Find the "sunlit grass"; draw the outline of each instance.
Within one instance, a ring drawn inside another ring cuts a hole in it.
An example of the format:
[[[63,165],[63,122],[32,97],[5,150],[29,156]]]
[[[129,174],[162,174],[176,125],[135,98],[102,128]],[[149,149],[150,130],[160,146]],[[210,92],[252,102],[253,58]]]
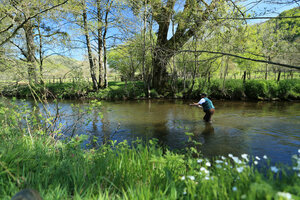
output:
[[[85,150],[80,149],[80,138],[67,143],[59,142],[54,143],[53,139],[42,137],[33,137],[33,143],[29,135],[18,136],[16,131],[13,138],[8,136],[10,130],[1,128],[0,161],[1,165],[0,184],[0,199],[8,199],[21,189],[30,187],[38,190],[45,199],[132,199],[275,199],[283,199],[284,194],[288,194],[294,199],[300,195],[299,153],[295,158],[296,165],[287,172],[285,168],[271,166],[266,172],[260,172],[244,158],[239,158],[231,155],[213,160],[209,160],[205,158],[194,158],[185,154],[177,154],[170,151],[164,152],[153,140],[146,145],[139,141],[130,147],[125,141],[117,145],[113,142],[97,149]],[[267,162],[267,160],[261,160],[257,162]]]
[[[151,140],[146,143],[138,140],[129,145],[126,141],[117,144],[116,141],[112,141],[95,149],[82,149],[81,145],[88,136],[79,136],[66,140],[57,140],[49,135],[41,126],[37,126],[40,122],[28,113],[26,108],[13,107],[13,109],[0,104],[0,199],[9,199],[20,190],[26,188],[32,188],[38,191],[44,199],[187,199],[299,199],[300,193],[300,150],[293,155],[294,166],[271,166],[267,155],[260,157],[256,156],[252,157],[246,154],[217,157],[213,159],[208,159],[196,154],[196,149],[192,147],[188,149],[183,153],[177,153],[164,149],[158,145],[157,141]],[[28,122],[24,129],[20,128],[19,124],[22,120],[24,114]],[[256,166],[262,166],[259,170]]]

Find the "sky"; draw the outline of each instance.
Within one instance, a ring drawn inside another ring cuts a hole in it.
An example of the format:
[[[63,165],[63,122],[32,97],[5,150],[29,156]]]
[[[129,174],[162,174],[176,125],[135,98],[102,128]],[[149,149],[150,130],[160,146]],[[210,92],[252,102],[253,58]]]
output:
[[[245,8],[248,9],[248,13],[252,13],[252,16],[261,17],[275,17],[279,15],[282,12],[293,8],[299,6],[297,3],[287,5],[285,4],[270,4],[260,3],[252,8],[254,0],[246,0],[246,1],[241,4],[247,7]],[[77,60],[83,61],[86,57],[87,51],[86,53],[86,49],[83,45],[83,48],[79,49],[74,49],[65,56],[69,56]],[[263,22],[268,20],[266,19],[255,19],[251,20],[247,20],[249,25]],[[175,6],[175,10],[177,11],[182,10],[182,9],[184,5],[184,1],[178,1],[179,3]],[[128,10],[123,13],[126,17],[130,18],[131,17],[135,17]],[[115,30],[117,29],[112,29],[108,34],[112,35],[119,31]],[[168,37],[170,38],[172,35],[172,28],[169,29]],[[112,41],[108,40],[108,44],[112,44]]]

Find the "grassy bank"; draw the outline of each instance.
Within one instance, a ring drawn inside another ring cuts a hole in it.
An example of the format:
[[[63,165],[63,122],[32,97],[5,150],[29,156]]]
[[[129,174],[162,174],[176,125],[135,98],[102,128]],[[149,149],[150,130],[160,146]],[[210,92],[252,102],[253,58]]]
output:
[[[209,83],[202,79],[197,79],[193,88],[193,90],[190,90],[192,82],[190,80],[186,82],[186,88],[183,87],[183,81],[178,81],[175,89],[168,86],[166,86],[161,94],[153,89],[150,92],[151,98],[199,98],[201,93],[204,92],[208,93],[211,98],[218,99],[245,100],[243,99],[262,100],[300,100],[300,79],[282,80],[278,82],[271,80],[247,80],[244,84],[242,80],[230,79],[225,81],[218,79],[213,80]],[[76,83],[48,83],[44,86],[37,85],[29,87],[28,85],[8,86],[2,90],[2,95],[7,96],[28,97],[33,96],[33,91],[41,96],[45,95],[50,98],[69,99],[85,98],[94,99],[116,100],[125,99],[142,99],[147,97],[148,95],[144,88],[143,82],[109,82],[109,87],[98,91],[93,91],[90,83],[86,82],[78,82]]]
[[[48,120],[43,118],[39,115],[31,115],[26,108],[1,104],[0,105],[0,199],[9,199],[20,190],[26,188],[32,188],[38,191],[44,199],[150,199],[299,199],[300,193],[300,152],[295,157],[295,166],[291,167],[268,166],[268,158],[251,158],[247,155],[222,157],[211,160],[204,158],[192,147],[183,154],[164,150],[154,141],[150,141],[146,144],[138,140],[130,147],[125,141],[118,144],[111,142],[101,146],[97,149],[82,149],[81,143],[86,140],[86,136],[78,136],[64,140],[55,140],[59,132],[50,132],[48,126],[43,126]],[[255,166],[261,163],[267,166],[259,171]]]

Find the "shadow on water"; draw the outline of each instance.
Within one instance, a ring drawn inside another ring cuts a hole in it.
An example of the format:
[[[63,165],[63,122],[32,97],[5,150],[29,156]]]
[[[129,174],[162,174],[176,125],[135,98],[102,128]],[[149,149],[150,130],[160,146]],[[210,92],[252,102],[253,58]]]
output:
[[[76,126],[76,134],[87,134],[91,137],[90,141],[92,148],[108,140],[116,140],[120,142],[126,140],[130,143],[138,138],[145,140],[156,138],[163,146],[167,146],[171,149],[178,149],[187,147],[188,136],[184,133],[189,132],[194,134],[193,139],[202,143],[201,148],[201,153],[205,156],[210,157],[218,155],[227,155],[230,153],[237,156],[245,153],[260,156],[266,155],[275,162],[279,162],[291,164],[291,156],[295,154],[300,147],[300,104],[288,102],[251,102],[225,101],[214,101],[216,111],[213,117],[213,123],[204,123],[202,120],[204,113],[201,109],[187,105],[192,102],[159,100],[147,100],[143,101],[123,101],[109,102],[103,101],[101,110],[93,110],[90,115],[78,116],[78,110],[89,106],[88,102],[63,101],[59,102],[60,112],[61,116],[59,123],[64,124],[63,132],[67,135],[71,135],[70,128]],[[49,103],[49,111],[55,114],[55,103]],[[78,107],[72,107],[71,104],[75,104]],[[97,141],[91,139],[95,136]],[[99,112],[103,117],[99,118]]]

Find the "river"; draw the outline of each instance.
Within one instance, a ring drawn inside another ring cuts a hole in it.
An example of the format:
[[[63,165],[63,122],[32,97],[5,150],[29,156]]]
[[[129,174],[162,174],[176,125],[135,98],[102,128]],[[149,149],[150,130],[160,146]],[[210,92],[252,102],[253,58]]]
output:
[[[100,109],[93,109],[92,113],[81,115],[76,114],[77,110],[70,105],[74,104],[81,108],[85,108],[89,106],[89,102],[73,101],[59,101],[60,112],[60,122],[63,126],[62,130],[67,136],[72,133],[79,134],[86,134],[98,137],[98,143],[102,142],[104,138],[113,140],[122,141],[126,140],[130,142],[139,138],[143,140],[147,140],[153,138],[157,138],[159,142],[167,146],[171,149],[178,149],[186,147],[188,139],[186,132],[193,133],[193,139],[202,143],[201,152],[207,157],[232,154],[237,156],[245,153],[262,158],[265,154],[275,163],[292,164],[292,155],[297,154],[300,147],[300,103],[294,102],[252,102],[230,101],[214,101],[216,111],[213,117],[213,123],[208,125],[202,121],[204,114],[201,108],[189,106],[192,101],[172,100],[140,100],[138,101],[102,101],[102,105]],[[55,103],[49,103],[49,111],[55,112]],[[70,127],[74,128],[74,123],[77,129],[71,129]],[[98,117],[101,112],[102,118]],[[32,104],[28,100],[27,103]]]

